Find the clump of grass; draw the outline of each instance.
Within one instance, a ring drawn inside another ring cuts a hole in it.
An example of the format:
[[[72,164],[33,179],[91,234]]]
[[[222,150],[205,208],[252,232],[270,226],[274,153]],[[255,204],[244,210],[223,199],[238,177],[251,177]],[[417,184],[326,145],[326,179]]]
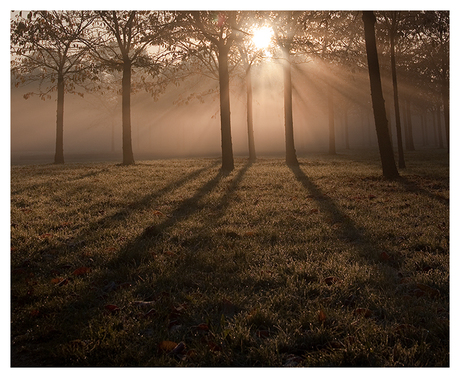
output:
[[[211,159],[150,161],[127,167],[106,163],[11,167],[11,242],[12,366],[449,366],[449,178],[448,155],[437,151],[412,152],[400,181],[383,180],[376,156],[334,155],[301,157],[299,169],[289,169],[281,159],[261,159],[252,164],[237,158],[234,172],[221,174],[218,161]]]

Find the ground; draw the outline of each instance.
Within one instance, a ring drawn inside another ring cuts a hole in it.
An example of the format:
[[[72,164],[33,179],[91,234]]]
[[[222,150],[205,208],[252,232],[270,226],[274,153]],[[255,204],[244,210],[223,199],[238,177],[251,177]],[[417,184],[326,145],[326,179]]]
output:
[[[377,155],[370,153],[344,153],[334,156],[318,154],[301,156],[299,169],[288,168],[280,158],[260,158],[252,164],[245,159],[236,159],[234,172],[222,174],[219,159],[193,159],[142,161],[133,166],[104,163],[12,166],[11,173],[11,332],[12,366],[449,366],[449,156],[444,150],[426,150],[406,154],[407,169],[401,171],[401,180],[384,180]]]

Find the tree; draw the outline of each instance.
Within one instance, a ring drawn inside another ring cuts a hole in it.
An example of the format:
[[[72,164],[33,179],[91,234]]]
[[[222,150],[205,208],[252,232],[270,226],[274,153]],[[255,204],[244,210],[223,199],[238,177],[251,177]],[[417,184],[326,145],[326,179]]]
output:
[[[371,96],[380,155],[382,165],[383,175],[387,178],[392,179],[400,177],[394,160],[393,151],[390,138],[381,81],[380,72],[375,33],[375,25],[376,19],[373,11],[364,11],[362,17],[364,25],[366,52],[368,64],[371,92]]]
[[[449,149],[449,111],[450,107],[449,102],[449,80],[450,76],[449,57],[450,32],[449,27],[450,20],[449,11],[429,11],[425,12],[421,12],[418,19],[420,26],[418,36],[423,42],[424,47],[423,51],[425,58],[425,66],[430,68],[430,75],[439,82],[440,89],[443,107],[444,119],[444,123],[446,135],[447,146]]]
[[[229,56],[235,41],[242,38],[245,33],[241,29],[244,18],[242,12],[231,11],[225,12],[193,11],[185,13],[185,18],[189,27],[185,29],[190,45],[194,46],[195,51],[200,52],[207,51],[212,61],[216,60],[218,71],[220,108],[221,138],[222,160],[222,171],[232,171],[234,168],[234,163],[231,130],[230,105],[229,60]]]
[[[26,100],[31,94],[37,94],[44,100],[51,97],[50,93],[57,91],[56,142],[54,164],[64,164],[64,93],[76,93],[76,85],[86,80],[89,74],[87,61],[88,53],[86,46],[78,42],[85,34],[93,19],[87,12],[65,11],[61,12],[55,11],[38,11],[36,12],[26,12],[25,17],[21,11],[11,20],[11,37],[12,71],[16,78],[16,86],[27,84],[35,81],[39,82],[39,93],[30,92],[25,95]]]
[[[286,164],[290,166],[299,166],[296,153],[294,139],[292,96],[292,54],[301,51],[300,45],[306,41],[302,38],[307,15],[305,12],[284,11],[275,14],[272,21],[275,39],[282,52],[282,58],[284,86],[284,107],[285,129],[285,144]]]
[[[97,11],[99,22],[99,27],[94,29],[92,37],[85,41],[91,48],[95,58],[101,63],[101,69],[121,71],[122,75],[121,85],[122,89],[122,135],[123,165],[135,164],[133,153],[131,130],[131,108],[132,74],[134,68],[142,68],[154,77],[164,65],[168,52],[164,46],[170,35],[170,30],[174,27],[173,16],[170,12],[142,11]]]
[[[391,68],[393,88],[393,94],[395,114],[395,120],[397,136],[398,156],[398,164],[400,169],[404,168],[406,167],[405,163],[401,127],[401,120],[399,104],[399,98],[397,77],[396,64],[396,54],[395,47],[397,44],[398,26],[400,21],[399,12],[393,11],[386,17],[386,21],[389,32],[390,46],[391,64]]]

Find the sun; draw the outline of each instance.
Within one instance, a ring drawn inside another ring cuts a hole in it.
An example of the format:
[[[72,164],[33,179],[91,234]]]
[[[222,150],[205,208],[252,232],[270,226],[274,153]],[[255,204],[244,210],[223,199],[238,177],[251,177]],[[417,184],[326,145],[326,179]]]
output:
[[[253,33],[252,40],[254,44],[257,49],[266,49],[269,45],[271,41],[273,35],[273,31],[272,28],[266,27],[260,27],[262,28],[255,29]]]

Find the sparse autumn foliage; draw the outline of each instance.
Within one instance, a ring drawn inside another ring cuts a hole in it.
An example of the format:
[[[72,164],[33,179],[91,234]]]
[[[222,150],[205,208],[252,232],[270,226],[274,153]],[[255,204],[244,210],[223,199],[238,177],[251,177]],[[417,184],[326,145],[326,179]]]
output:
[[[64,163],[63,138],[64,95],[66,92],[75,93],[77,84],[81,84],[87,77],[88,67],[87,55],[88,49],[81,41],[92,21],[92,17],[87,12],[81,11],[31,11],[29,12],[20,12],[11,19],[11,68],[17,85],[25,85],[32,82],[38,81],[39,93],[29,92],[25,94],[26,100],[30,95],[37,94],[43,99],[50,99],[52,92],[57,91],[56,149],[54,163]]]

